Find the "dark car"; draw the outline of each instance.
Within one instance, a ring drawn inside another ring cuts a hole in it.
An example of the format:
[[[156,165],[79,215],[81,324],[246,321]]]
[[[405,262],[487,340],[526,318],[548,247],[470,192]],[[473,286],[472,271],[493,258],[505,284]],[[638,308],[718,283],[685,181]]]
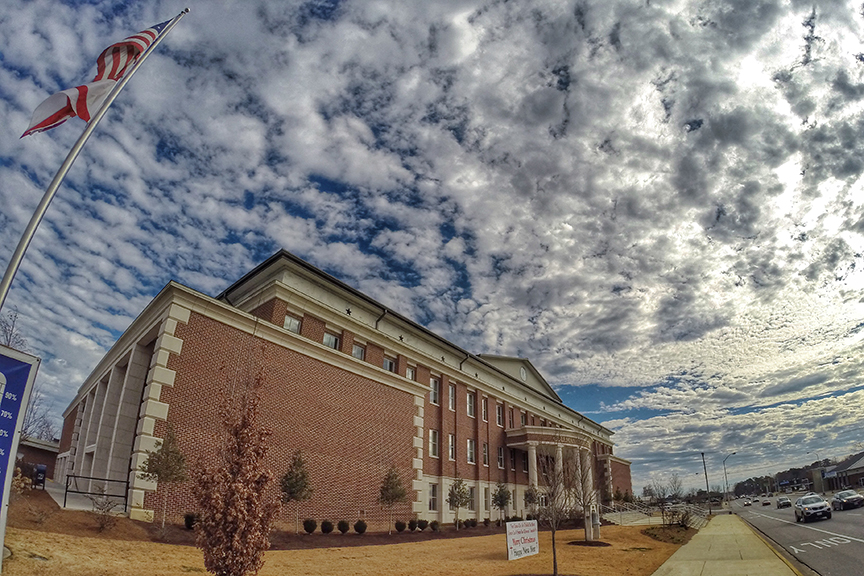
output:
[[[746,498],[743,504],[745,506],[751,506],[751,500],[748,498],[747,500]]]
[[[801,521],[805,522],[813,518],[819,518],[821,517],[829,519],[832,517],[832,512],[831,507],[824,499],[817,495],[805,496],[800,498],[795,502],[794,511],[796,522]]]
[[[853,490],[846,490],[834,494],[831,504],[834,510],[844,510],[848,508],[856,508],[864,506],[864,497]]]
[[[790,507],[792,506],[792,502],[791,501],[788,497],[782,496],[783,497],[778,497],[776,504],[778,509],[786,507]]]

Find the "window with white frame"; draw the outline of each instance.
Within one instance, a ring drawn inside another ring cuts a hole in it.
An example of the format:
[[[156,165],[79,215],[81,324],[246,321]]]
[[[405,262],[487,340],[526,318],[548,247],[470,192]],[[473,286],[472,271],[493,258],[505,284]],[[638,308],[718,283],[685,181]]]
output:
[[[489,448],[488,443],[484,442],[483,445],[483,465],[488,467],[489,465]]]
[[[469,464],[476,464],[476,441],[473,439],[467,439],[467,460]]]
[[[455,384],[449,384],[449,408],[452,412],[456,410],[456,388]]]
[[[483,421],[488,421],[488,398],[483,397],[481,402],[481,406],[482,418]]]
[[[286,329],[292,332],[299,334],[301,329],[301,320],[298,318],[290,315],[286,315],[283,326]]]
[[[357,359],[361,360],[365,360],[365,356],[366,350],[365,346],[354,343],[352,349],[352,356]]]
[[[490,510],[490,490],[488,487],[484,488],[483,509],[486,510]]]
[[[406,368],[406,377],[408,380],[412,380],[412,381],[416,379],[416,369],[410,366]]]
[[[514,411],[511,407],[508,412],[508,427],[510,428],[514,428]]]
[[[529,466],[528,453],[523,451],[522,456],[523,472],[527,473],[529,470]]]
[[[451,461],[456,459],[456,452],[455,435],[451,434],[448,434],[448,454]]]
[[[497,459],[498,463],[498,468],[500,469],[504,469],[505,467],[505,461],[504,448],[502,447],[498,447],[498,455]]]
[[[430,403],[433,404],[438,405],[440,401],[440,379],[434,377],[430,379]]]
[[[339,336],[329,332],[325,332],[323,339],[323,344],[328,347],[339,350],[340,339]]]
[[[397,369],[396,360],[393,358],[385,356],[383,361],[382,366],[387,371],[395,373]]]
[[[510,449],[510,467],[511,471],[515,471],[516,469],[516,450],[514,449]]]
[[[431,429],[429,431],[429,453],[430,457],[439,458],[439,431]]]
[[[476,491],[474,487],[469,487],[468,490],[469,494],[468,503],[468,511],[476,511]]]
[[[438,489],[439,485],[434,483],[429,485],[429,511],[438,511],[438,504],[439,494]]]
[[[504,425],[504,408],[502,404],[496,404],[496,421],[498,426],[503,427]]]
[[[527,414],[524,412],[522,412],[521,415],[521,425],[524,426],[527,424]]]
[[[466,397],[467,401],[466,400],[467,408],[467,413],[469,417],[476,417],[476,406],[475,408],[476,396],[474,392],[468,392]]]

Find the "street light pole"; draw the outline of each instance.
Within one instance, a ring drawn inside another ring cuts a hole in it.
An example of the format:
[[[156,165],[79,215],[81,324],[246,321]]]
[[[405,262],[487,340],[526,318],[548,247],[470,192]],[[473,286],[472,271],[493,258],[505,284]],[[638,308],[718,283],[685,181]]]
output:
[[[709,515],[710,517],[712,512],[711,506],[710,491],[707,473],[707,467],[705,463],[704,452],[701,452],[702,459],[703,465],[703,469],[705,477],[706,485],[706,493],[708,501]]]
[[[737,452],[733,452],[725,457],[723,461],[724,474],[725,484],[725,488],[724,499],[728,504],[728,488],[729,486],[728,481],[728,477],[726,467],[726,460],[731,456],[737,454]]]

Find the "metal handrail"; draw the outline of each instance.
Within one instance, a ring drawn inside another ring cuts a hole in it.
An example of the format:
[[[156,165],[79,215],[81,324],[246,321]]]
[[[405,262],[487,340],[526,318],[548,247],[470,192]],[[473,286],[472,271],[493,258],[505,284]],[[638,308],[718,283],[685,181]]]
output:
[[[105,490],[99,492],[78,490],[77,479],[87,480],[95,480],[108,483],[124,484],[123,498],[124,514],[127,510],[128,504],[129,480],[117,480],[105,478],[71,475],[67,475],[65,484],[64,499],[63,507],[66,507],[68,493],[77,494],[103,496],[107,496],[120,498],[120,495],[111,494],[107,494]],[[70,481],[74,481],[75,489],[70,489]]]

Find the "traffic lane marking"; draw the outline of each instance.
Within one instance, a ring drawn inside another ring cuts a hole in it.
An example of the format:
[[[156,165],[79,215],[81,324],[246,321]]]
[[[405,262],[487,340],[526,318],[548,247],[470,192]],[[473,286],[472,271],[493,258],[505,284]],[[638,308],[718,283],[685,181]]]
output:
[[[808,529],[830,535],[831,536],[861,543],[864,543],[864,539],[857,538],[852,536],[831,532],[803,524],[793,522],[775,517],[757,513],[754,513],[755,515],[774,520],[795,526]]]

